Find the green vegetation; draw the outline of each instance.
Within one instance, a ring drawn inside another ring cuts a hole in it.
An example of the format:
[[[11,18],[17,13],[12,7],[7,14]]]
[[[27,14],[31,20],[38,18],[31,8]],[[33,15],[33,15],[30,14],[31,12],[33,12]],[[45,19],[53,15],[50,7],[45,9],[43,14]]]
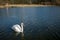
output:
[[[3,3],[3,5],[7,3],[12,4],[60,4],[60,0],[0,0],[0,5],[2,5]]]

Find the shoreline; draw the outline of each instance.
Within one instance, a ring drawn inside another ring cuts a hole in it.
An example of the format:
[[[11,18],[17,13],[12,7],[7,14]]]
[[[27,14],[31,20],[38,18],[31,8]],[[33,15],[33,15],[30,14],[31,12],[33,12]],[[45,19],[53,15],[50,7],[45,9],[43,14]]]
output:
[[[31,4],[33,5],[21,4],[7,4],[5,5],[0,5],[0,8],[4,8],[11,7],[43,7],[52,6],[56,6],[54,5],[37,5]]]

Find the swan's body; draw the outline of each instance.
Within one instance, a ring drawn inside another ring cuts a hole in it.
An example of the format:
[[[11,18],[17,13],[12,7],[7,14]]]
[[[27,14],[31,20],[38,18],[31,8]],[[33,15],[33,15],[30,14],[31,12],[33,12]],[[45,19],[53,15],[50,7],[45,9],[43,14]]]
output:
[[[17,24],[15,26],[14,24],[12,28],[15,32],[19,32],[17,33],[22,32],[23,34],[23,23],[21,23],[21,26]]]

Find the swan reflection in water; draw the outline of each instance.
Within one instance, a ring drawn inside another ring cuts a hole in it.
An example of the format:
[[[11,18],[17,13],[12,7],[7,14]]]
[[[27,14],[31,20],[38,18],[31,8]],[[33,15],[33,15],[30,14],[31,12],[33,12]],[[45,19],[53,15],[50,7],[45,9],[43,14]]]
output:
[[[21,36],[24,37],[23,28],[24,24],[22,22],[21,25],[16,24],[12,26],[12,30],[16,32],[16,36],[19,36],[17,35],[21,33]]]

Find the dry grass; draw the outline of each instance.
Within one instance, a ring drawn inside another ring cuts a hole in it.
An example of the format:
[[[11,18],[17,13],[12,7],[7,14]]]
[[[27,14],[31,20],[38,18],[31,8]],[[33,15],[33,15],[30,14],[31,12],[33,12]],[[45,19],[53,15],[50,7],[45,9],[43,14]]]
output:
[[[53,5],[47,5],[35,4],[8,4],[4,5],[0,5],[0,8],[12,7],[35,7],[46,6],[55,6]]]

